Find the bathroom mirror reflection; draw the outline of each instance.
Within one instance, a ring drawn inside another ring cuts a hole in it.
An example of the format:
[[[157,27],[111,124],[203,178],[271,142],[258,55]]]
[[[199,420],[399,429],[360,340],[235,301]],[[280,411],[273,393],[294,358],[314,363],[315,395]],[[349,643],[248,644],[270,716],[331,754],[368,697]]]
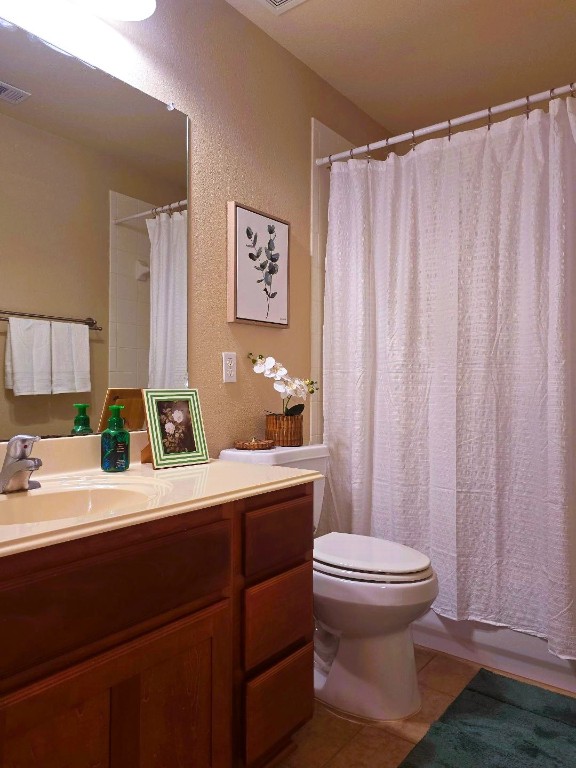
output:
[[[102,331],[89,330],[90,392],[45,393],[55,373],[43,370],[51,356],[31,355],[40,394],[16,395],[17,385],[6,389],[5,359],[8,322],[0,321],[0,440],[22,431],[43,436],[69,435],[75,414],[74,403],[88,403],[92,426],[96,432],[108,387],[148,387],[148,351],[150,322],[149,237],[145,217],[132,218],[118,225],[113,221],[187,199],[187,117],[140,91],[53,48],[20,29],[0,22],[0,247],[2,271],[0,278],[0,310],[73,318],[95,318]],[[184,296],[188,286],[180,285]]]

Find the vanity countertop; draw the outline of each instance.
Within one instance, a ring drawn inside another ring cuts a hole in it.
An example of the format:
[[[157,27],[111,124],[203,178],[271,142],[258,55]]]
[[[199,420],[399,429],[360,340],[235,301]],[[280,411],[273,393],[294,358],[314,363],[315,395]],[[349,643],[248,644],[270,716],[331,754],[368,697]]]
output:
[[[157,470],[150,465],[132,461],[129,471],[119,473],[105,473],[91,462],[83,468],[78,462],[69,472],[63,472],[49,446],[44,445],[43,469],[33,475],[41,481],[41,488],[23,493],[0,495],[0,557],[53,544],[216,505],[313,481],[322,477],[318,472],[284,467],[211,460],[206,464]],[[79,438],[62,439],[43,443],[57,443],[56,452],[66,448],[65,443],[80,447]],[[95,438],[88,438],[87,446],[93,451]],[[46,471],[48,467],[56,470],[52,474]]]

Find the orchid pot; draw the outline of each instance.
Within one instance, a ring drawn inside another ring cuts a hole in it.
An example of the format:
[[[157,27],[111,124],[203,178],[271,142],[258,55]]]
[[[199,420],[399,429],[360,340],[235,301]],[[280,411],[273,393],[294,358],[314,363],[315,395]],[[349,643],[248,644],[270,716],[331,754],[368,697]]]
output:
[[[273,440],[276,446],[299,446],[303,445],[303,418],[302,414],[296,415],[272,414],[266,414],[265,438],[268,440]]]
[[[288,375],[287,369],[273,358],[260,355],[254,356],[250,352],[248,357],[252,361],[254,373],[263,373],[265,377],[273,380],[274,389],[282,395],[282,413],[267,413],[266,418],[266,428],[265,437],[274,441],[277,446],[299,446],[303,444],[303,414],[305,403],[290,405],[292,398],[304,399],[318,390],[318,383],[309,379],[294,378]]]

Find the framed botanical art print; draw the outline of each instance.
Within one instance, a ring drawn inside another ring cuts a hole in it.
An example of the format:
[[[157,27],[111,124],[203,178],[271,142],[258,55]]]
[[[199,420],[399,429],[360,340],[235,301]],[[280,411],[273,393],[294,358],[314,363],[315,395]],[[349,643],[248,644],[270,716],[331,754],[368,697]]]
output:
[[[249,323],[284,328],[289,327],[289,222],[234,202],[228,202],[228,322]]]
[[[209,460],[197,389],[171,390],[160,390],[144,389],[143,392],[153,465],[155,469],[208,462]]]

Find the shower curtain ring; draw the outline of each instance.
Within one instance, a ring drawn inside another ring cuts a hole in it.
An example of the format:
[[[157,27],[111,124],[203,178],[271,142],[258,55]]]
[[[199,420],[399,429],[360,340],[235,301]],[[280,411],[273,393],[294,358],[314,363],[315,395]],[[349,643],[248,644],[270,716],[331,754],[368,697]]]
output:
[[[350,156],[350,160],[354,159],[353,158],[353,151],[355,151],[351,148],[349,151]]]
[[[451,141],[452,134],[452,130],[451,119],[448,119],[448,140]]]
[[[570,91],[571,95],[573,98],[576,97],[574,83],[570,83]]]
[[[415,139],[415,132],[416,131],[412,130],[412,141],[411,143],[412,151],[415,151],[416,142]]]
[[[370,150],[370,144],[369,142],[366,146],[366,158],[369,165],[371,159]]]
[[[555,88],[551,88],[549,92],[549,99],[550,101],[554,99],[555,97]]]
[[[530,107],[529,96],[527,96],[525,97],[526,101],[526,108],[525,106],[526,119],[528,120],[530,116]]]
[[[492,124],[492,112],[491,107],[488,107],[488,125],[487,127],[489,132],[491,130]]]
[[[328,170],[331,171],[332,167],[332,154],[330,154],[328,158]]]

